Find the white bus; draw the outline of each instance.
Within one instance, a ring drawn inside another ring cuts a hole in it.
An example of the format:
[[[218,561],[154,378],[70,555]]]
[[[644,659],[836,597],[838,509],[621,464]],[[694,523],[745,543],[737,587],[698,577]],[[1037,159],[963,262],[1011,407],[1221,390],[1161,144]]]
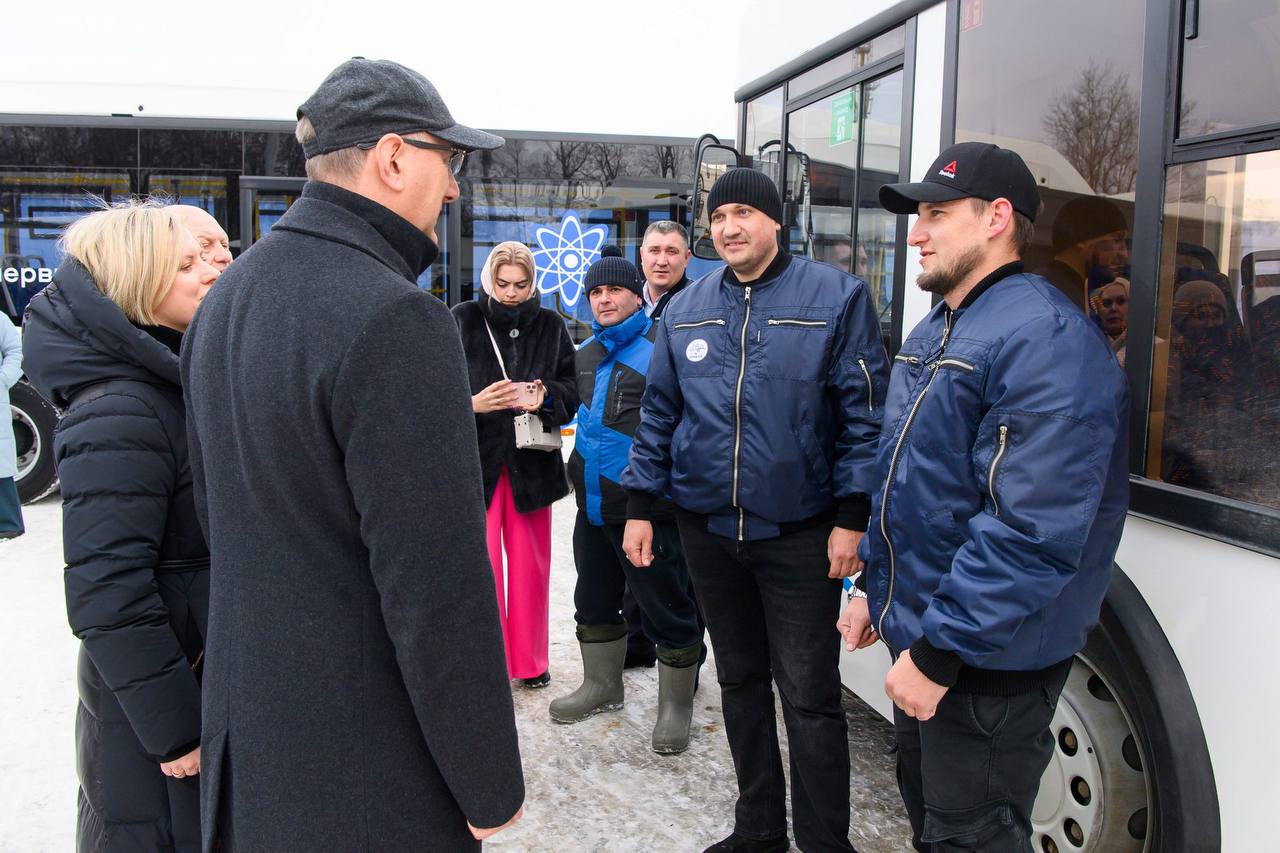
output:
[[[912,217],[889,215],[878,206],[877,189],[886,181],[917,180],[942,147],[958,141],[991,141],[1020,152],[1040,182],[1045,207],[1027,263],[1079,286],[1127,371],[1131,386],[1131,509],[1099,625],[1078,657],[1052,726],[1059,747],[1043,779],[1034,814],[1037,852],[1265,850],[1272,844],[1273,768],[1280,766],[1280,740],[1269,735],[1280,693],[1269,667],[1279,649],[1272,604],[1280,598],[1280,195],[1280,4],[1270,0],[862,0],[754,3],[743,24],[736,152],[702,144],[698,174],[707,179],[734,160],[769,171],[783,191],[789,249],[841,266],[868,280],[878,299],[884,336],[891,353],[932,304],[914,285],[919,255],[905,244]],[[887,716],[891,708],[882,687],[889,663],[882,646],[843,657],[845,685]]]

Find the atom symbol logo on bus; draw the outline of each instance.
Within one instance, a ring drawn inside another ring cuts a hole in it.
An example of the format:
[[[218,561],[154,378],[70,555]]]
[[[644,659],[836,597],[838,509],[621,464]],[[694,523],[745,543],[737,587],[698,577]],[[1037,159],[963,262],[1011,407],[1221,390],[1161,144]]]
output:
[[[591,226],[584,230],[578,215],[568,211],[561,220],[558,231],[547,227],[537,227],[534,234],[541,248],[532,251],[536,268],[536,285],[539,292],[544,294],[559,291],[566,307],[573,307],[581,297],[587,268],[599,257],[601,247],[607,236],[607,228],[603,226]]]

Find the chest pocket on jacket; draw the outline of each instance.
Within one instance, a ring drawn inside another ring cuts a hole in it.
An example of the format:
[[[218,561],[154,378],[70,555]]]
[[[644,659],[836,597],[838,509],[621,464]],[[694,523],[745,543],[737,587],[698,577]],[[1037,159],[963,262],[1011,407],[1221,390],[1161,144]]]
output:
[[[913,440],[937,450],[955,455],[968,456],[972,450],[977,424],[981,421],[984,407],[982,396],[985,367],[979,354],[959,353],[954,355],[949,352],[925,369],[937,372],[920,414],[921,424],[928,423],[929,429],[913,430]]]
[[[724,368],[731,345],[736,353],[736,341],[732,338],[727,311],[718,310],[711,312],[667,316],[667,334],[673,363],[679,378],[718,376]]]
[[[615,364],[612,370],[607,390],[608,398],[603,409],[603,425],[628,435],[634,435],[640,420],[640,403],[644,386],[644,378],[623,364]]]
[[[756,351],[751,360],[754,364],[760,358],[763,375],[768,378],[810,381],[822,379],[833,330],[831,311],[827,309],[778,307],[754,316],[747,344],[748,352]]]

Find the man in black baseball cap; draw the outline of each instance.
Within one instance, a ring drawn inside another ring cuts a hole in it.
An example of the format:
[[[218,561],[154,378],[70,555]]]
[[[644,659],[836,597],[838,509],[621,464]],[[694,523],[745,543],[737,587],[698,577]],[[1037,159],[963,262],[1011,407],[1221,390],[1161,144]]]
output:
[[[1000,198],[1006,198],[1014,210],[1033,222],[1038,214],[1041,203],[1035,179],[1017,152],[986,143],[967,142],[954,145],[940,154],[927,171],[923,180],[915,183],[891,184],[882,186],[879,195],[881,203],[887,210],[900,214],[915,214],[920,203],[935,203],[967,198],[976,198],[990,202]]]
[[[485,509],[470,388],[457,326],[448,308],[416,283],[439,253],[433,234],[442,205],[459,195],[453,172],[466,150],[501,145],[502,139],[457,124],[424,76],[394,63],[355,59],[334,70],[299,110],[298,132],[310,181],[273,228],[227,270],[183,338],[192,464],[211,541],[218,544],[218,577],[211,582],[210,634],[219,651],[206,660],[204,690],[214,707],[252,710],[205,719],[206,838],[230,850],[353,849],[480,851],[480,842],[520,816],[524,786],[501,630],[486,546]],[[243,477],[243,467],[270,469],[271,477]],[[216,756],[235,743],[235,765]],[[245,512],[250,507],[278,507],[281,512]]]
[[[1031,239],[1039,202],[1035,180],[1017,153],[986,144],[964,143],[945,150],[919,182],[881,187],[881,203],[892,212],[918,214],[907,240],[922,256],[918,285],[942,298],[901,344],[888,390],[870,529],[857,554],[866,567],[855,583],[867,596],[852,598],[837,624],[849,651],[883,640],[895,659],[884,688],[894,703],[899,786],[912,824],[914,849],[1030,850],[1032,806],[1055,743],[1048,729],[1074,657],[1096,623],[1126,515],[1128,493],[1127,382],[1101,330],[1047,279],[1025,273],[1021,258]]]

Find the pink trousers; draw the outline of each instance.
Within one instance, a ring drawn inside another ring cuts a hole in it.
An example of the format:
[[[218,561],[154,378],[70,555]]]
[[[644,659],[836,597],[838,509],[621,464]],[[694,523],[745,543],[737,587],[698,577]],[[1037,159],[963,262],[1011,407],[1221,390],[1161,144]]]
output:
[[[487,544],[494,575],[509,678],[531,678],[548,670],[548,637],[551,536],[551,506],[527,513],[517,512],[508,472],[504,467],[486,514]],[[506,569],[504,574],[504,545],[506,554]]]

